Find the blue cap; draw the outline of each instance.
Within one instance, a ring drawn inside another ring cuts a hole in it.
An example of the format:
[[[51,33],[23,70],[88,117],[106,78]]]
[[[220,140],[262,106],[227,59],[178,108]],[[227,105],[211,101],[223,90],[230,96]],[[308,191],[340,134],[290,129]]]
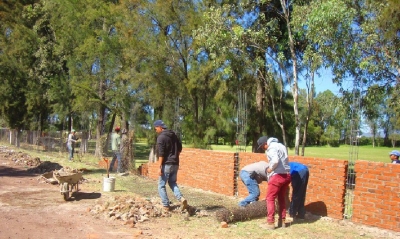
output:
[[[167,127],[162,120],[156,120],[153,125],[155,126],[153,127],[162,127],[164,129],[168,128]]]
[[[400,157],[400,152],[396,150],[394,150],[390,152],[389,155],[394,155]]]

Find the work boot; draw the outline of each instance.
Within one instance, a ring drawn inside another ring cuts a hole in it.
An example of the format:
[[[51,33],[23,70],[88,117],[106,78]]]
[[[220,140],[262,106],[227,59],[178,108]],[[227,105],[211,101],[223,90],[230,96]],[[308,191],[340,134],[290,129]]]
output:
[[[188,204],[186,199],[183,197],[182,196],[180,200],[181,204],[181,211],[183,211],[188,208]]]
[[[264,224],[260,224],[260,227],[267,230],[274,230],[275,228],[275,223],[271,222],[269,222],[265,224],[263,223]]]
[[[284,219],[279,219],[278,222],[278,227],[286,228],[287,224],[286,226],[286,220]]]

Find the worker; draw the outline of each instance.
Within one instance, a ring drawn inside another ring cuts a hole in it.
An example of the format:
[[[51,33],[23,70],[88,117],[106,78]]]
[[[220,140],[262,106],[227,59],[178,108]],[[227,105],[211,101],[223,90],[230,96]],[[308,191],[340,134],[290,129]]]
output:
[[[263,181],[267,181],[268,176],[267,175],[266,171],[269,165],[266,161],[261,161],[254,163],[244,166],[240,172],[240,177],[242,181],[246,187],[249,193],[249,195],[243,200],[239,202],[239,206],[243,207],[249,204],[259,200],[260,192],[259,186]]]
[[[308,183],[309,175],[309,170],[307,166],[303,164],[296,162],[289,162],[291,179],[292,191],[292,195],[289,210],[289,215],[294,219],[305,219],[305,204],[306,192]]]

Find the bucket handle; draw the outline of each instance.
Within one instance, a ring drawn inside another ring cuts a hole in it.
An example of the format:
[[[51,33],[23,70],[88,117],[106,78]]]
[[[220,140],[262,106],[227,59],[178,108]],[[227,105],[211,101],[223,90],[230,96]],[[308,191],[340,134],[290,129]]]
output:
[[[109,160],[107,158],[103,158],[103,159],[106,163],[107,174],[107,178],[109,178],[109,165],[108,167],[109,163]]]

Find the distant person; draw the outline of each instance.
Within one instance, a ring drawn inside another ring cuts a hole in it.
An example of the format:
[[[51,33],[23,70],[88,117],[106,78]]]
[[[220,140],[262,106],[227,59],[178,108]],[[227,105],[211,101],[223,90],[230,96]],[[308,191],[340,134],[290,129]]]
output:
[[[121,173],[122,172],[121,167],[122,169],[121,161],[120,144],[121,138],[119,133],[120,131],[120,127],[118,126],[116,127],[115,127],[114,131],[111,136],[111,148],[113,153],[113,157],[111,162],[109,166],[109,171],[112,171],[116,160],[117,160],[117,173]]]
[[[289,162],[291,179],[292,191],[292,195],[289,210],[289,215],[294,219],[305,219],[305,204],[306,192],[308,183],[309,175],[309,170],[307,166],[303,164],[295,162]]]
[[[390,152],[389,155],[391,160],[393,164],[400,164],[400,159],[399,161],[400,153],[400,152],[396,150],[394,150]]]
[[[78,142],[78,138],[75,135],[76,131],[73,129],[72,129],[68,136],[67,143],[67,148],[69,153],[69,157],[68,159],[71,163],[74,159],[73,156],[74,158],[75,143]]]
[[[240,173],[240,177],[242,181],[246,187],[249,193],[249,195],[243,200],[239,202],[239,206],[243,207],[249,204],[259,200],[260,192],[259,185],[257,184],[260,184],[264,181],[268,180],[267,172],[266,171],[269,165],[266,161],[260,161],[258,162],[247,165],[241,169]]]
[[[169,130],[162,120],[156,120],[154,123],[154,128],[157,134],[156,153],[158,159],[159,167],[158,176],[159,174],[158,190],[164,209],[168,211],[170,208],[170,202],[166,190],[166,186],[167,182],[173,192],[177,200],[181,202],[181,210],[183,211],[188,207],[187,200],[183,197],[177,184],[177,176],[179,168],[179,156],[182,150],[182,144],[174,131]]]
[[[262,227],[266,229],[271,230],[275,229],[275,199],[278,199],[279,208],[279,212],[278,227],[282,226],[283,227],[285,226],[286,214],[286,209],[285,196],[291,180],[289,162],[287,149],[285,145],[279,143],[278,139],[273,137],[261,136],[257,141],[258,146],[259,146],[257,150],[261,148],[261,149],[265,150],[269,165],[267,169],[268,177],[268,186],[266,199],[267,209],[267,223],[265,226],[263,223]]]

